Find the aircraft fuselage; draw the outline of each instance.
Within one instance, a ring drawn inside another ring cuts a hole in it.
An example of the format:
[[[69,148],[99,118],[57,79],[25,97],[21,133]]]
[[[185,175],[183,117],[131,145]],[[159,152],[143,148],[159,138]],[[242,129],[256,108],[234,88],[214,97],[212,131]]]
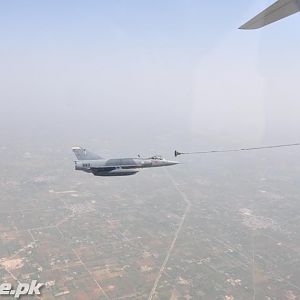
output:
[[[75,170],[78,170],[93,174],[96,176],[126,176],[133,175],[137,173],[142,169],[146,168],[161,167],[175,165],[179,163],[172,161],[166,160],[159,157],[154,157],[146,159],[140,158],[131,158],[109,159],[87,160],[81,160],[75,161]]]

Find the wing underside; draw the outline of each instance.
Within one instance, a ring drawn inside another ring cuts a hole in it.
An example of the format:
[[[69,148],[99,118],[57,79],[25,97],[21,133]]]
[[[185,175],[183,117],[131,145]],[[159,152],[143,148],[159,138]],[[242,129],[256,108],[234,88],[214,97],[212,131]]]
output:
[[[135,168],[133,167],[135,166],[116,167],[112,166],[105,166],[103,167],[91,168],[92,173],[96,176],[126,176],[133,175],[139,172],[139,170]]]
[[[95,167],[91,167],[92,172],[109,172],[115,170],[126,170],[135,169],[138,167],[135,165],[124,165],[122,166],[107,166]]]
[[[260,28],[270,24],[284,18],[296,13],[300,11],[300,0],[279,0],[249,21],[240,27],[240,29],[247,29],[247,30]]]
[[[112,167],[92,167],[91,169],[93,173],[96,172],[94,173],[101,172],[109,172],[117,169],[117,167],[110,166]]]

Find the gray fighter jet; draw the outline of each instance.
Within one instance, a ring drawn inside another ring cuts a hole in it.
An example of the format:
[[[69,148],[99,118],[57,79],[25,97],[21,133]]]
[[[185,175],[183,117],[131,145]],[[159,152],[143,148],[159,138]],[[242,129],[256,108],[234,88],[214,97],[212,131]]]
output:
[[[87,150],[80,147],[73,147],[72,149],[77,159],[75,162],[75,170],[80,170],[89,173],[91,173],[96,176],[126,176],[133,175],[137,173],[142,169],[146,168],[159,167],[169,166],[178,164],[178,162],[166,160],[159,156],[155,156],[148,158],[127,158],[109,159],[105,159]]]
[[[245,30],[257,29],[265,26],[284,18],[296,13],[300,11],[300,0],[278,0],[273,4],[262,12],[260,13],[252,19],[240,27],[240,29],[247,29]]]

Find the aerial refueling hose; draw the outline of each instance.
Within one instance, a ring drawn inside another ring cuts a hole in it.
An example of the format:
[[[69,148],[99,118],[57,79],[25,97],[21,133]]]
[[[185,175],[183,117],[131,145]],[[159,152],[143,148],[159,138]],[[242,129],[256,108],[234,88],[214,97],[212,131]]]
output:
[[[274,145],[258,147],[246,148],[236,149],[218,150],[203,151],[191,152],[180,152],[176,150],[175,149],[174,155],[175,153],[175,157],[182,155],[186,155],[203,154],[222,153],[233,152],[250,151],[257,150],[270,149],[274,148],[293,147],[300,146],[300,143],[294,143],[292,144],[288,144]]]

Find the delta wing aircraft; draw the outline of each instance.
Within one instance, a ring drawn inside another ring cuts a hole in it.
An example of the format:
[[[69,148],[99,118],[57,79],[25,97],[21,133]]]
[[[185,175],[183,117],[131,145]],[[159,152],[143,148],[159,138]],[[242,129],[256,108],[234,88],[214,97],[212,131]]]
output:
[[[249,21],[240,27],[240,29],[244,29],[248,30],[253,29],[257,29],[265,26],[296,13],[300,11],[300,0],[279,0]]]
[[[75,162],[75,170],[83,171],[87,173],[91,173],[96,176],[126,176],[133,175],[137,173],[142,169],[146,168],[159,167],[169,166],[179,164],[175,161],[170,161],[165,159],[160,156],[155,156],[148,158],[143,158],[139,157],[135,158],[119,158],[105,159],[100,156],[80,147],[73,147],[72,149],[77,159]]]

